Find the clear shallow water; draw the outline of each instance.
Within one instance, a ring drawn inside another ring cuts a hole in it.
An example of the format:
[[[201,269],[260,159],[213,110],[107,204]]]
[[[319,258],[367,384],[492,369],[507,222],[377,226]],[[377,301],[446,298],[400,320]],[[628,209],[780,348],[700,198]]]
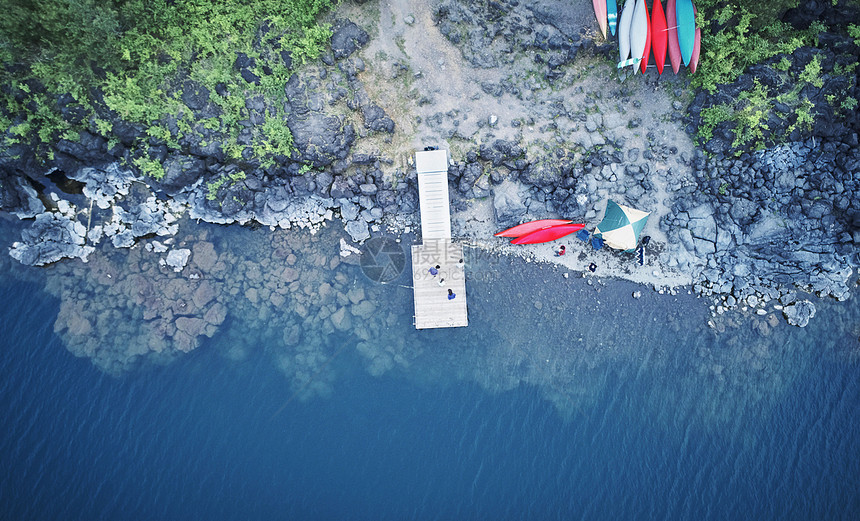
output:
[[[510,261],[499,261],[492,271],[504,273],[504,284],[476,277],[470,289],[470,328],[460,331],[413,333],[404,309],[389,335],[373,336],[372,342],[425,342],[409,364],[374,375],[350,331],[332,333],[323,343],[330,360],[315,377],[328,381],[327,392],[296,400],[296,384],[283,369],[283,347],[269,335],[249,335],[249,325],[234,318],[200,348],[163,366],[145,366],[117,378],[104,375],[85,359],[72,357],[52,331],[60,302],[40,292],[40,285],[7,279],[0,287],[6,303],[0,310],[4,332],[0,409],[5,421],[0,440],[0,519],[522,519],[856,519],[860,510],[860,369],[857,333],[860,315],[856,302],[819,305],[819,314],[806,329],[779,327],[765,337],[744,324],[720,336],[705,329],[701,302],[649,294],[632,301],[626,284],[591,287],[581,283],[559,292],[556,275]],[[405,291],[392,286],[389,298],[402,298]]]

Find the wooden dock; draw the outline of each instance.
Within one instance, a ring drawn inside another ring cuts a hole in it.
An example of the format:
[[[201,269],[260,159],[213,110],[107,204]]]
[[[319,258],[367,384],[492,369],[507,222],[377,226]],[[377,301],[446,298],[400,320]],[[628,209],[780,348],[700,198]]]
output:
[[[465,277],[465,266],[462,245],[448,240],[425,240],[422,245],[412,245],[412,270],[415,314],[414,318],[416,329],[444,328],[449,327],[464,327],[468,325]],[[434,277],[429,271],[430,267],[434,267],[440,265],[439,274]],[[448,288],[456,295],[453,300],[448,300]],[[438,284],[443,279],[443,286]]]
[[[425,242],[430,239],[451,239],[450,207],[448,185],[448,164],[447,151],[443,150],[416,152],[416,167],[418,180],[420,215],[422,238]]]
[[[423,244],[412,246],[412,266],[415,321],[416,329],[463,327],[468,325],[465,280],[465,267],[462,245],[454,243],[451,239],[450,208],[448,186],[448,154],[446,150],[424,150],[416,153],[415,162],[418,179],[421,228]],[[440,266],[438,275],[433,276],[429,270],[436,265]],[[453,292],[455,298],[449,299],[449,289]]]

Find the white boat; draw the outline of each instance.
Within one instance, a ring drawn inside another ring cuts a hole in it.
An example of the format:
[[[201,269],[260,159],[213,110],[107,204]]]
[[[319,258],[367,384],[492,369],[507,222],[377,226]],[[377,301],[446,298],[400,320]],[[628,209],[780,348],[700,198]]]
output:
[[[630,40],[630,30],[635,4],[635,0],[626,0],[626,1],[623,7],[617,30],[619,44],[620,58],[619,62],[623,62],[629,58],[631,49]]]
[[[648,32],[648,21],[647,8],[645,0],[637,0],[634,12],[633,12],[630,30],[630,36],[631,58],[636,61],[634,68],[639,66],[639,62],[643,57],[646,47]]]

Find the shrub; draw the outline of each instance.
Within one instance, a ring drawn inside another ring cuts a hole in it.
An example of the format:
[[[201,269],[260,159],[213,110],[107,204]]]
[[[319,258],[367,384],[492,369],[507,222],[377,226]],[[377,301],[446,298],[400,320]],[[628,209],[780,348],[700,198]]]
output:
[[[181,103],[180,79],[189,78],[213,92],[220,81],[228,86],[230,97],[212,96],[224,112],[222,124],[206,123],[235,138],[238,133],[237,122],[242,119],[245,97],[259,93],[284,96],[282,89],[290,74],[274,47],[290,53],[297,64],[317,57],[330,37],[330,28],[317,22],[335,0],[201,0],[189,1],[151,0],[0,0],[4,15],[0,20],[0,60],[7,66],[14,62],[23,65],[7,81],[24,86],[16,99],[14,88],[0,96],[0,112],[4,121],[14,121],[17,115],[28,114],[27,105],[36,95],[23,80],[35,78],[52,93],[70,93],[80,107],[89,113],[81,127],[94,115],[92,92],[102,91],[105,105],[126,121],[149,126],[190,111]],[[259,88],[247,84],[232,68],[237,52],[243,52],[273,71]],[[17,126],[18,140],[25,129],[44,136],[69,128],[57,110],[27,115],[28,127]],[[277,130],[277,146],[271,147],[272,135],[255,149],[283,151],[293,145],[285,126]],[[179,117],[181,135],[191,131],[192,126]],[[175,149],[182,135],[168,137],[160,134]],[[95,122],[100,133],[110,129],[103,123]]]

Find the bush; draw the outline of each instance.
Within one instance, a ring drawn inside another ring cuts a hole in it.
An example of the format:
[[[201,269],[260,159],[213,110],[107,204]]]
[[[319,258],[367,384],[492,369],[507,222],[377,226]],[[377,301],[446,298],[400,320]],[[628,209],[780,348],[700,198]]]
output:
[[[220,82],[232,93],[227,99],[211,96],[222,110],[226,145],[237,138],[245,97],[257,94],[280,95],[291,72],[284,67],[280,51],[287,51],[298,65],[316,58],[331,37],[330,27],[318,24],[319,17],[333,4],[333,0],[207,0],[185,1],[155,0],[0,0],[4,15],[0,20],[0,57],[7,68],[14,71],[0,100],[0,112],[7,127],[17,121],[18,134],[6,138],[24,142],[21,123],[26,120],[34,134],[45,135],[40,129],[68,129],[68,124],[50,98],[29,88],[29,80],[35,80],[53,94],[70,93],[75,100],[71,103],[89,115],[76,123],[82,130],[95,115],[97,103],[92,94],[102,92],[104,105],[126,121],[148,126],[177,115],[187,129],[192,129],[191,112],[181,101],[182,86],[187,78],[213,92]],[[232,67],[238,51],[256,60],[258,69],[272,70],[260,88],[246,83]],[[276,128],[255,150],[283,152],[293,145],[288,128]],[[37,114],[27,105],[41,95],[46,108]],[[177,147],[181,136],[172,136],[168,146]],[[93,126],[100,130],[110,129],[103,123]]]

